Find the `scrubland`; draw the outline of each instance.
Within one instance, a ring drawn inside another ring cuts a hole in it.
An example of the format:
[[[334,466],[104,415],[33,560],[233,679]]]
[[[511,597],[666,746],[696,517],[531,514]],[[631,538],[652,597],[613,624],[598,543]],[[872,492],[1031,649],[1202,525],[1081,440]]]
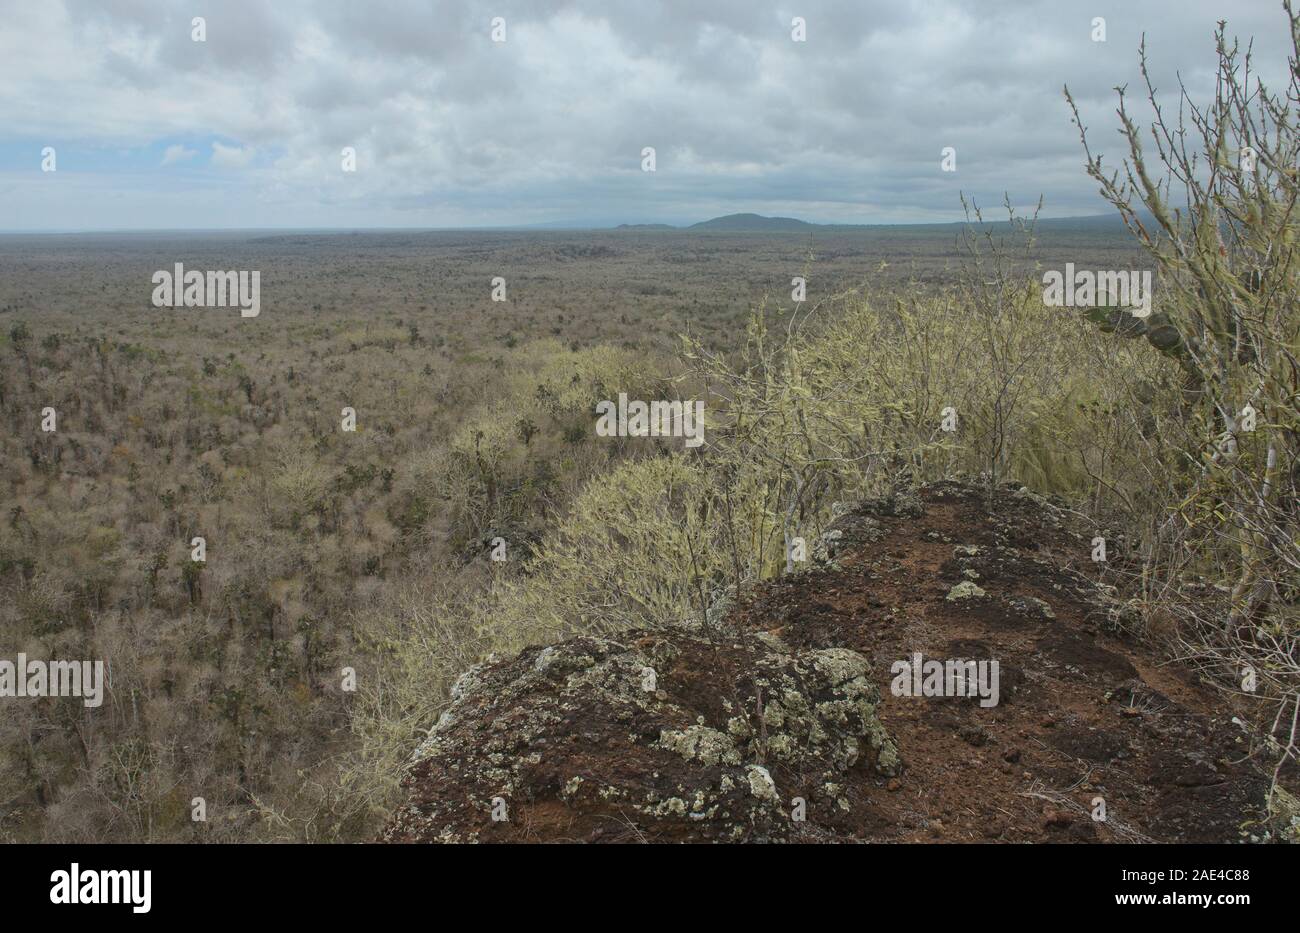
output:
[[[748,584],[788,572],[788,543],[815,540],[839,504],[938,478],[1019,484],[1068,504],[1107,541],[1117,625],[1193,665],[1268,737],[1245,752],[1276,765],[1273,834],[1294,833],[1294,800],[1285,790],[1296,752],[1300,448],[1300,316],[1297,312],[1295,80],[1257,124],[1230,79],[1200,125],[1216,172],[1208,182],[1174,156],[1168,167],[1190,187],[1189,207],[1174,213],[1131,131],[1129,175],[1089,168],[1131,229],[1011,226],[794,237],[632,232],[399,233],[0,239],[1,633],[10,655],[107,659],[109,696],[97,711],[63,699],[9,705],[0,732],[0,833],[8,840],[339,841],[371,838],[394,805],[403,761],[446,703],[453,678],[477,660],[568,635],[706,619]],[[262,314],[151,308],[149,274],[178,260],[190,267],[261,269]],[[1156,313],[1044,307],[1040,271],[1070,263],[1090,269],[1153,269],[1157,274]],[[594,405],[621,392],[640,399],[702,398],[707,404],[706,444],[595,435]],[[1249,170],[1220,154],[1245,145],[1261,155]],[[808,275],[808,301],[790,301],[790,277]],[[490,301],[490,278],[506,278],[508,301]],[[189,560],[193,537],[206,538],[206,562]],[[57,410],[58,431],[40,430],[43,408]],[[357,431],[341,430],[342,408],[356,409]],[[190,819],[194,797],[206,801],[207,822]],[[1221,44],[1221,68],[1232,74],[1235,52]],[[494,539],[504,540],[507,560],[490,560]]]
[[[69,698],[16,705],[4,724],[3,831],[9,840],[365,839],[384,814],[411,731],[444,700],[451,679],[484,654],[573,629],[671,617],[702,575],[732,558],[707,544],[691,573],[678,546],[701,529],[647,521],[674,512],[662,491],[698,498],[714,455],[687,457],[679,441],[596,437],[593,407],[604,398],[707,398],[710,437],[723,430],[724,377],[752,351],[765,331],[808,318],[854,328],[907,295],[949,306],[964,258],[956,228],[892,237],[884,232],[810,237],[625,233],[440,233],[148,235],[8,237],[0,241],[0,392],[5,420],[0,572],[5,649],[35,657],[106,658],[111,682],[104,708],[88,711]],[[151,272],[179,260],[194,268],[260,268],[264,311],[246,320],[234,309],[156,309],[149,304]],[[1133,252],[1120,233],[1066,229],[1048,236],[1055,252],[1106,264]],[[781,562],[771,528],[776,486],[744,506],[763,556],[745,571],[771,573]],[[877,334],[841,332],[842,365],[869,373],[889,350]],[[810,296],[796,318],[788,282],[805,274]],[[899,403],[874,394],[853,423]],[[492,275],[507,278],[507,302],[490,301]],[[620,561],[627,548],[650,561],[649,574]],[[191,820],[193,798],[204,797],[210,820]],[[341,430],[342,408],[356,410],[356,433]],[[45,407],[57,412],[57,431],[40,430]],[[489,559],[494,538],[506,541],[506,562]],[[191,561],[193,538],[205,539],[206,561]],[[357,671],[357,692],[343,690],[343,668]]]

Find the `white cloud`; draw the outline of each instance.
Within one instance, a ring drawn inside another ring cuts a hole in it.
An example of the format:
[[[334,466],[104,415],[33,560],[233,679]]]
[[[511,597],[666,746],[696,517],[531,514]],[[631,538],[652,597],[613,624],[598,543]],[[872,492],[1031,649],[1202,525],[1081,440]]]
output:
[[[168,146],[164,152],[161,164],[164,166],[192,159],[197,155],[197,150],[191,149],[179,144]]]
[[[225,168],[244,168],[250,164],[255,154],[253,147],[228,146],[214,140],[212,144],[211,164],[216,167]]]

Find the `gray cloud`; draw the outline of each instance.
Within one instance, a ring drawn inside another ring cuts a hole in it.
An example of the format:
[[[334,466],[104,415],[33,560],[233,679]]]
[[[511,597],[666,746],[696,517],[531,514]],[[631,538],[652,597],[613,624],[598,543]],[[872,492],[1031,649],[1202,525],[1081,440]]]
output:
[[[1052,0],[890,0],[886,2],[739,0],[615,4],[593,0],[375,3],[237,0],[53,0],[41,4],[2,0],[0,118],[6,151],[49,144],[93,156],[61,161],[58,182],[10,159],[0,173],[12,209],[4,227],[340,225],[478,225],[545,222],[688,221],[731,210],[782,213],[823,221],[898,222],[957,218],[959,189],[991,205],[1006,191],[1021,205],[1046,195],[1049,216],[1104,211],[1087,177],[1060,88],[1068,81],[1096,137],[1116,156],[1113,86],[1137,81],[1136,47],[1145,32],[1157,84],[1171,93],[1180,74],[1196,96],[1211,92],[1214,21],[1255,40],[1260,69],[1277,84],[1286,73],[1284,16],[1279,5],[1213,0],[1063,3]],[[151,148],[157,173],[113,171],[105,152]],[[163,147],[202,152],[186,162],[184,187],[167,173]],[[944,145],[958,149],[958,173],[938,172]],[[657,147],[658,173],[639,171],[641,147]],[[340,172],[341,147],[357,148],[359,172]],[[790,41],[793,16],[807,19],[808,42]],[[506,18],[508,42],[490,41],[492,17]],[[207,42],[189,39],[193,16],[207,18]],[[1107,18],[1107,43],[1089,38],[1095,15]]]

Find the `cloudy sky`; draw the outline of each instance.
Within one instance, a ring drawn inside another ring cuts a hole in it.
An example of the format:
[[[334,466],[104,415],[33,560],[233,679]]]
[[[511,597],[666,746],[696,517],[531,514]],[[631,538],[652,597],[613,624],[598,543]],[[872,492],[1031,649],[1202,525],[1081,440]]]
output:
[[[957,220],[961,190],[992,207],[1007,191],[1018,205],[1046,196],[1045,217],[1106,212],[1082,170],[1082,158],[1061,90],[1068,82],[1102,151],[1120,156],[1113,117],[1115,84],[1137,85],[1136,48],[1145,31],[1156,82],[1172,91],[1180,73],[1198,100],[1212,89],[1214,22],[1255,41],[1259,70],[1280,83],[1288,48],[1280,0],[623,0],[315,0],[0,0],[0,230],[300,227],[441,227],[694,221],[746,210],[826,222],[881,223]],[[941,150],[955,147],[957,172],[940,171]],[[656,172],[642,172],[642,149],[656,150]],[[356,172],[343,171],[343,147],[356,151]],[[1105,18],[1106,42],[1092,41],[1095,17]],[[54,148],[56,172],[41,171],[45,147]],[[806,22],[806,42],[791,39],[795,16]],[[195,16],[206,20],[206,42],[193,41]],[[505,22],[505,42],[493,41],[493,18]]]

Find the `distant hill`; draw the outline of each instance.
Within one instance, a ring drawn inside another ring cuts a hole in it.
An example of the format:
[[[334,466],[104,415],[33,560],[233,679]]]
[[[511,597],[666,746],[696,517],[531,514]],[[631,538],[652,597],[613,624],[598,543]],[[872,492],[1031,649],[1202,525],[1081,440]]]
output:
[[[810,232],[893,231],[918,233],[952,230],[964,226],[967,221],[905,224],[829,224],[813,223],[789,217],[772,217],[751,213],[736,213],[684,226],[659,223],[620,224],[613,229],[624,231],[681,231],[738,233],[757,232],[790,233]],[[1117,213],[1062,218],[1038,219],[1038,228],[1086,231],[1117,231],[1123,229],[1123,222]],[[986,225],[995,230],[1009,228],[1009,223],[994,216],[986,218]]]
[[[701,231],[744,232],[796,232],[810,229],[819,225],[788,217],[768,217],[752,213],[739,213],[723,216],[694,224],[686,229]]]

